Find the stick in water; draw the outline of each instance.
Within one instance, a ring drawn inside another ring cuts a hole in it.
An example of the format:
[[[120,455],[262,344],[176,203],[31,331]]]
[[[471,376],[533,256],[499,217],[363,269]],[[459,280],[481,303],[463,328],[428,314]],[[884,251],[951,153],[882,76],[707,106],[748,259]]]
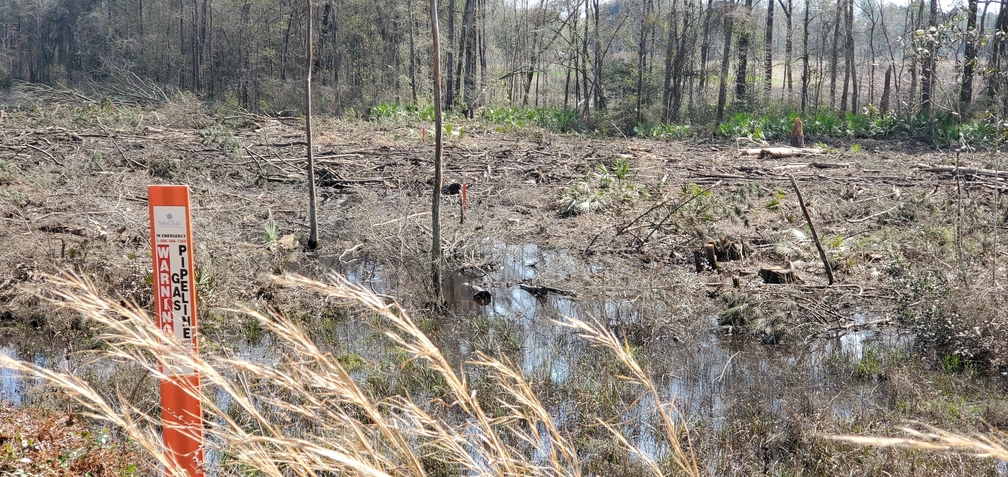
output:
[[[831,267],[817,234],[801,193],[792,174],[787,174],[797,195],[801,208],[809,226],[810,231],[815,244],[826,271],[829,286],[834,284],[834,278]]]

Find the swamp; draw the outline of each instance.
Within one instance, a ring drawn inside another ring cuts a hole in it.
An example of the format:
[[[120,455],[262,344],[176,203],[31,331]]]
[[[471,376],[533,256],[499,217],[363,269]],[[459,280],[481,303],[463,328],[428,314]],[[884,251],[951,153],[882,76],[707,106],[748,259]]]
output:
[[[191,190],[200,353],[208,475],[986,475],[1007,476],[1004,428],[1008,428],[1008,229],[1008,177],[996,148],[938,147],[918,141],[808,135],[822,154],[790,157],[746,156],[734,138],[698,133],[679,138],[592,136],[482,118],[450,120],[445,127],[445,184],[464,183],[466,193],[441,197],[443,276],[439,291],[431,287],[432,124],[421,117],[392,115],[369,120],[316,118],[314,148],[318,189],[319,247],[309,251],[303,117],[269,117],[178,95],[154,105],[92,98],[68,91],[12,88],[0,110],[0,316],[2,474],[39,475],[154,475],[158,473],[158,352],[168,352],[154,329],[147,185],[186,184]]]

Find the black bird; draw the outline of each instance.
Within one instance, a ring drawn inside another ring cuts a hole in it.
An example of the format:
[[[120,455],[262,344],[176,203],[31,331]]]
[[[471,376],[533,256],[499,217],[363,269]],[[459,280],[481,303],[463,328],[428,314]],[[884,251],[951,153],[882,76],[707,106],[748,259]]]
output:
[[[460,193],[462,186],[458,183],[449,183],[451,184],[444,185],[441,190],[442,194],[447,195],[457,195]]]

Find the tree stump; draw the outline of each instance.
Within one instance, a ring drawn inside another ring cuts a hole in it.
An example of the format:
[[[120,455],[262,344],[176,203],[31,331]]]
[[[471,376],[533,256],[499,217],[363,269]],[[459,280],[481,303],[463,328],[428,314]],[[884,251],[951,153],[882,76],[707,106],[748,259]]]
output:
[[[490,293],[486,290],[474,284],[469,284],[470,289],[473,293],[472,298],[475,303],[480,306],[486,306],[490,304],[492,297]]]
[[[719,270],[719,267],[715,245],[714,243],[708,243],[704,245],[704,255],[711,269],[715,270]]]

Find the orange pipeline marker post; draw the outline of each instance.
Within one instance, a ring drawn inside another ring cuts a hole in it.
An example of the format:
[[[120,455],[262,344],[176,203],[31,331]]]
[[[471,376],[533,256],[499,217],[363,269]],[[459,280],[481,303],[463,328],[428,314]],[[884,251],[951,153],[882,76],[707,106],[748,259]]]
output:
[[[463,224],[465,216],[467,200],[467,179],[466,174],[463,170],[462,175],[461,193],[460,208],[460,224]]]
[[[153,266],[155,309],[157,326],[176,340],[184,348],[197,354],[197,319],[194,284],[193,245],[190,212],[189,186],[150,185],[148,191]],[[199,376],[191,367],[168,363],[160,370],[167,377],[160,382],[162,433],[167,460],[176,462],[191,477],[204,476],[203,426]]]

